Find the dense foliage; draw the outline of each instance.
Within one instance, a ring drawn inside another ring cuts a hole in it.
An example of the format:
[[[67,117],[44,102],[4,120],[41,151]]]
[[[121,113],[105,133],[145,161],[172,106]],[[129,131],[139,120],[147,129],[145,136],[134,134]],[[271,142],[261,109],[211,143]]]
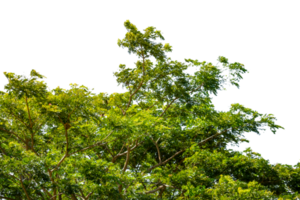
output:
[[[70,89],[57,88],[50,91],[42,80],[43,76],[33,69],[29,78],[11,73],[4,73],[9,82],[0,96],[0,198],[18,200],[53,199],[125,199],[224,199],[295,199],[300,191],[300,164],[293,166],[279,164],[273,165],[249,148],[243,152],[238,152],[228,149],[228,144],[237,144],[248,141],[244,138],[244,133],[253,132],[259,134],[266,126],[274,133],[281,127],[275,123],[275,117],[270,114],[263,114],[239,104],[233,104],[227,112],[215,110],[211,98],[228,83],[238,87],[243,74],[247,72],[244,65],[236,62],[230,64],[227,58],[219,56],[217,65],[190,59],[180,62],[166,56],[172,49],[171,45],[157,42],[157,39],[164,39],[160,31],[151,26],[141,32],[127,20],[125,26],[127,30],[125,38],[117,42],[119,46],[128,49],[128,52],[136,55],[138,59],[132,68],[121,65],[115,75],[119,84],[126,88],[127,92],[108,94],[104,93],[94,94],[86,87],[72,84]],[[193,74],[186,73],[189,67],[195,67],[197,71]]]

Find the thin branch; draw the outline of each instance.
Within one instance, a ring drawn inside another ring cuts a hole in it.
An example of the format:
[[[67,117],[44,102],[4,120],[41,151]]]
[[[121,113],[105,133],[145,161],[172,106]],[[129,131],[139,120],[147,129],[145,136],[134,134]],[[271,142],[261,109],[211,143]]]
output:
[[[23,189],[25,193],[28,200],[32,200],[31,199],[28,193],[27,192],[22,180],[21,176],[20,178],[20,182]]]
[[[163,162],[153,166],[148,169],[149,172],[151,172],[151,170],[162,165],[166,163],[177,155],[185,151],[188,147],[184,148],[184,149],[177,152],[172,156]],[[210,140],[222,134],[223,133],[227,132],[230,129],[227,129],[219,133],[217,133],[214,135],[198,143],[198,145],[203,145]]]
[[[124,152],[120,154],[121,153],[118,154],[114,157],[113,158],[112,162],[115,163],[117,158],[126,154],[127,154],[127,151]],[[130,150],[131,151],[135,149],[135,148],[139,146],[143,143],[145,142],[143,140],[141,143],[137,143],[136,141],[135,147],[134,145]]]
[[[128,145],[127,152],[126,161],[125,161],[123,169],[123,174],[126,170],[128,165],[130,154],[130,148]]]
[[[29,119],[30,123],[30,127],[32,130],[33,125],[30,113],[30,110],[29,109],[27,96],[25,96],[25,98],[27,109]]]
[[[160,137],[157,141],[156,143],[150,136],[150,138],[155,145],[158,153],[159,163],[163,162],[161,160],[161,155],[159,147],[157,143],[159,141]]]
[[[70,154],[67,152],[69,151],[68,146],[69,146],[68,137],[67,127],[65,126],[64,125],[65,129],[66,145],[66,149],[65,154],[61,159],[55,168],[50,171],[52,172],[60,166],[61,164],[65,159],[67,157],[76,153],[87,150],[94,147],[99,145],[103,145],[103,143],[102,142],[108,138],[112,133],[113,131],[109,134],[101,141],[93,145],[87,147],[83,149],[77,151]],[[59,116],[60,121],[63,123],[63,122],[60,118]]]
[[[131,103],[132,96],[136,94],[134,93],[138,93],[137,92],[142,86],[144,82],[145,74],[145,58],[143,53],[142,52],[143,65],[143,72],[142,81],[135,91],[131,94],[130,95],[128,103],[126,108],[125,111],[126,112],[129,107]],[[143,51],[143,48],[140,44],[141,50],[142,51]]]
[[[163,112],[159,117],[162,117],[164,114],[174,102],[174,101],[178,99],[180,97],[175,97],[177,98],[173,99],[171,103],[169,104],[168,105]]]
[[[9,131],[6,130],[0,127],[0,131],[1,130],[10,134],[14,135],[15,136],[25,144],[26,144],[25,140],[24,140],[17,135],[16,133]]]
[[[17,200],[12,198],[1,196],[0,196],[0,198],[6,199],[9,200]]]
[[[5,150],[5,149],[2,148],[0,143],[0,149],[4,155],[8,156],[8,155]]]

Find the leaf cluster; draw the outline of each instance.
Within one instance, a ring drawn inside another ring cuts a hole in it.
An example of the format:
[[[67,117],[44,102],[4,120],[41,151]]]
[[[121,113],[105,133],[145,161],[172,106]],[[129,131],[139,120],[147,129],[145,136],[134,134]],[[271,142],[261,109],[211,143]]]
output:
[[[121,64],[118,72],[114,73],[118,83],[126,88],[126,92],[109,94],[104,93],[94,94],[87,87],[71,84],[69,89],[57,88],[49,90],[41,74],[32,69],[29,78],[11,73],[4,73],[9,82],[0,96],[0,198],[17,200],[22,199],[70,199],[74,200],[113,199],[135,200],[139,199],[295,199],[300,189],[300,164],[295,166],[283,165],[272,165],[258,154],[249,149],[244,152],[236,152],[228,149],[228,145],[247,142],[243,135],[250,133],[260,134],[267,126],[274,133],[283,127],[276,124],[276,118],[270,114],[263,114],[239,104],[232,104],[228,111],[217,111],[210,100],[227,84],[239,87],[239,82],[247,71],[240,62],[230,63],[227,58],[220,56],[216,65],[202,61],[186,58],[183,63],[166,56],[173,48],[168,44],[159,43],[157,39],[165,40],[161,33],[153,27],[148,27],[142,33],[129,20],[123,24],[127,30],[125,37],[117,41],[119,46],[127,49],[129,53],[137,55],[138,59],[132,68]],[[187,70],[192,67],[196,68],[195,74],[188,74]]]

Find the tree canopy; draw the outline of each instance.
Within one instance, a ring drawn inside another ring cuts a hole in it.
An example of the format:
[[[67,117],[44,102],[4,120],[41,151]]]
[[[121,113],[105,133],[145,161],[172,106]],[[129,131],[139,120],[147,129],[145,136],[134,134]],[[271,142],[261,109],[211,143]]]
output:
[[[42,75],[33,69],[29,77],[3,72],[9,82],[0,96],[0,199],[21,200],[49,199],[54,200],[70,199],[74,200],[113,199],[143,200],[164,199],[296,199],[300,190],[300,163],[294,166],[279,164],[271,164],[259,154],[250,149],[240,152],[229,149],[229,145],[248,142],[243,135],[252,132],[259,134],[267,127],[274,133],[282,127],[275,123],[276,119],[272,114],[263,114],[239,104],[232,104],[228,111],[217,111],[212,103],[212,99],[227,83],[239,88],[239,82],[247,71],[243,64],[236,62],[229,62],[227,58],[219,56],[217,64],[191,59],[180,62],[165,55],[173,49],[168,43],[164,44],[158,41],[164,39],[160,31],[153,27],[148,27],[142,33],[129,20],[123,24],[127,30],[125,37],[118,40],[118,45],[139,58],[130,68],[123,64],[119,65],[119,71],[114,73],[118,83],[125,88],[127,92],[110,94],[104,93],[95,94],[86,87],[71,83],[70,89],[57,88],[49,90]],[[187,72],[188,68],[196,68],[193,74]]]

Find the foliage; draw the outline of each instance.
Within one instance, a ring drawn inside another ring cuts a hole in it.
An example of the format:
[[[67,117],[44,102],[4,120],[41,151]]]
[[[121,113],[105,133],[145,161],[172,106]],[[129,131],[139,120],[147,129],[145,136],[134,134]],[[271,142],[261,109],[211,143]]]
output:
[[[238,87],[243,74],[247,72],[242,63],[229,63],[227,58],[219,56],[218,65],[191,59],[180,62],[165,56],[173,50],[170,45],[157,42],[157,39],[164,39],[161,32],[152,27],[147,27],[142,34],[131,22],[125,21],[127,32],[124,39],[118,41],[118,45],[139,57],[134,67],[130,68],[123,64],[115,74],[118,83],[128,92],[108,94],[104,93],[94,94],[86,87],[72,84],[70,89],[57,88],[49,91],[41,73],[32,70],[29,78],[11,73],[4,73],[9,82],[0,96],[0,199],[74,199],[132,199],[231,199],[295,199],[300,191],[300,163],[294,167],[280,164],[273,165],[249,148],[244,152],[236,152],[227,148],[228,144],[237,144],[248,141],[243,137],[246,132],[254,132],[258,134],[268,126],[273,133],[282,127],[275,123],[276,118],[270,114],[263,114],[239,104],[232,104],[228,111],[216,111],[210,99],[228,83]],[[193,74],[187,73],[187,69],[195,67],[197,71]]]

